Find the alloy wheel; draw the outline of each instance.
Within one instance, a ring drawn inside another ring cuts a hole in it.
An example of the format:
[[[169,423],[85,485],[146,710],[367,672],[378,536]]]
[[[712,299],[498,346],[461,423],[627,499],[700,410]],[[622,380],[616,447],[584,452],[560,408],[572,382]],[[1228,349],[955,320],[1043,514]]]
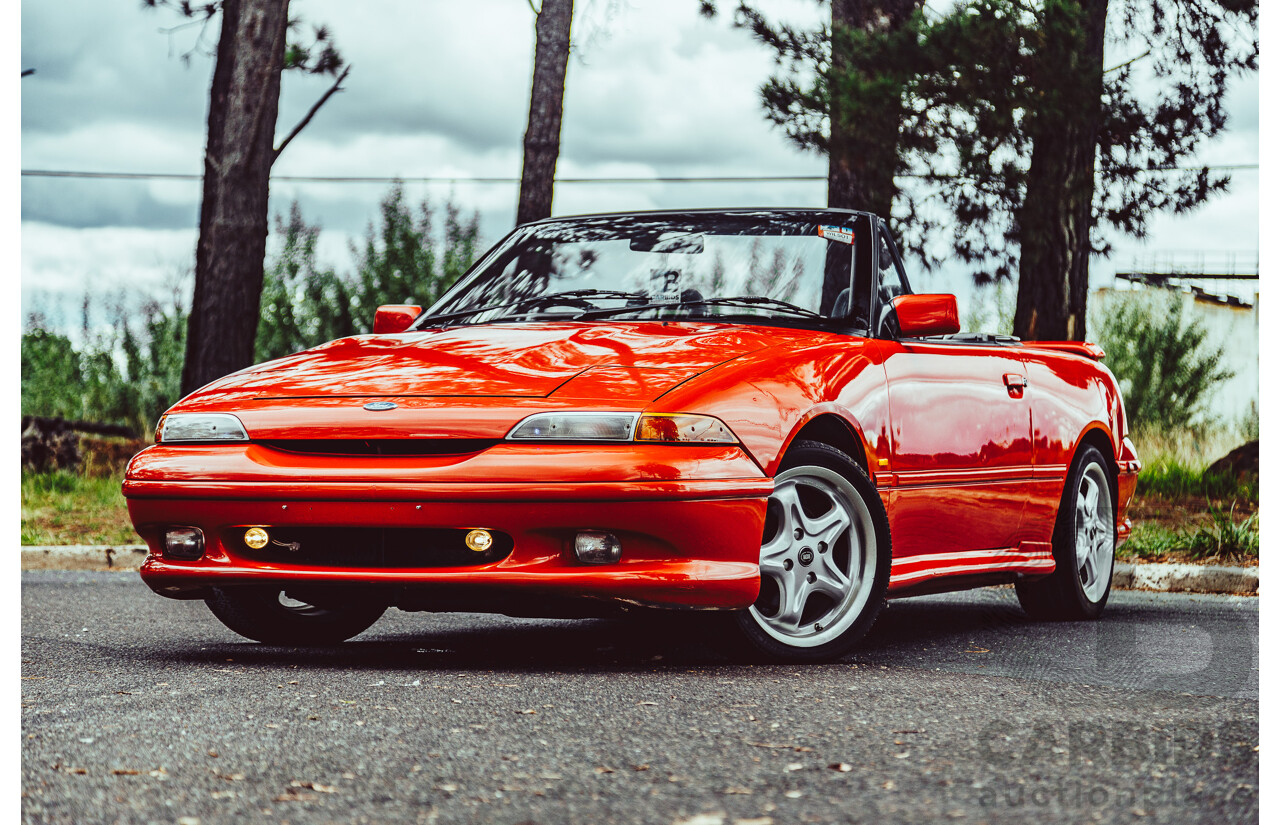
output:
[[[841,474],[820,466],[800,466],[778,475],[769,505],[760,562],[761,594],[749,613],[768,635],[790,646],[814,647],[836,639],[855,621],[865,607],[873,589],[878,549],[872,515],[856,490]]]
[[[1082,474],[1076,499],[1075,526],[1075,550],[1076,568],[1084,595],[1092,602],[1098,602],[1106,592],[1112,573],[1115,547],[1114,518],[1111,494],[1105,470],[1098,463],[1090,463]]]

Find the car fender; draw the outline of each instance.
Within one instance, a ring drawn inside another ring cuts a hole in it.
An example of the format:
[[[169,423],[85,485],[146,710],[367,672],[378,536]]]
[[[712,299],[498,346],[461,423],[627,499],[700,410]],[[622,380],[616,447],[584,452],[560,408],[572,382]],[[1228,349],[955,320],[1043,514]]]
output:
[[[870,467],[889,455],[889,425],[885,375],[880,350],[874,341],[854,336],[832,336],[811,345],[797,344],[760,350],[722,364],[668,391],[649,406],[648,412],[683,412],[713,415],[725,422],[738,437],[744,449],[769,477],[775,475],[785,451],[806,425],[823,415],[836,415],[859,441]]]
[[[1038,469],[1054,467],[1065,469],[1072,459],[1082,439],[1091,430],[1100,429],[1110,445],[1110,457],[1114,460],[1120,456],[1123,435],[1123,410],[1117,381],[1106,367],[1095,361],[1072,354],[1027,348],[1024,355],[1032,401],[1034,460]]]
[[[870,465],[868,443],[862,427],[850,410],[836,402],[824,402],[813,407],[793,426],[771,466],[764,468],[767,475],[773,476],[777,474],[778,467],[795,440],[801,436],[802,432],[819,418],[830,417],[837,419],[848,431],[849,437],[856,440],[862,454],[850,453],[849,449],[844,450],[874,479],[874,474]],[[840,443],[832,446],[841,447]]]

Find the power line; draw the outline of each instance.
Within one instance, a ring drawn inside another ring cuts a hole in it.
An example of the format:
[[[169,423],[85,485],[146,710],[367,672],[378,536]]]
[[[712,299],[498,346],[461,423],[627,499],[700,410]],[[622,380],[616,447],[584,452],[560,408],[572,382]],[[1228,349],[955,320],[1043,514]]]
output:
[[[696,182],[720,183],[755,182],[797,182],[826,181],[826,176],[797,176],[708,176],[602,177],[560,177],[555,179],[556,183],[571,184],[673,183]],[[520,177],[348,176],[319,176],[273,175],[271,180],[289,182],[330,183],[388,183],[396,181],[407,183],[515,184],[520,182]],[[22,170],[22,176],[63,178],[143,180],[201,180],[202,175],[185,173],[150,173],[49,170]]]
[[[585,184],[704,183],[771,183],[826,182],[826,175],[792,175],[756,176],[664,176],[642,177],[560,177],[554,182],[568,185]],[[283,182],[314,183],[389,183],[394,182],[436,184],[517,184],[521,180],[516,177],[368,176],[275,175],[272,180]],[[202,175],[189,173],[137,172],[111,172],[76,170],[22,169],[22,177],[134,180],[170,180],[199,181]],[[1256,170],[1259,164],[1246,164],[1171,166],[1127,169],[1131,173],[1157,173],[1208,170]],[[970,175],[931,173],[907,173],[895,177],[926,179],[973,179]]]

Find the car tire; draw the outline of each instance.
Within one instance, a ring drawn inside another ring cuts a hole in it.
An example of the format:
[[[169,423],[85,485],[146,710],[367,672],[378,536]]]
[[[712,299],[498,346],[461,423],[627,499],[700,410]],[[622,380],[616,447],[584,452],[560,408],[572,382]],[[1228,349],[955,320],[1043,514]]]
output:
[[[386,605],[357,594],[332,593],[332,600],[323,607],[292,599],[279,587],[244,586],[214,589],[206,603],[215,616],[227,627],[242,636],[262,643],[285,646],[319,646],[339,644],[371,627],[386,610]]]
[[[1057,516],[1053,538],[1054,572],[1044,578],[1016,583],[1016,593],[1025,612],[1034,619],[1065,621],[1097,620],[1101,615],[1109,597],[1116,545],[1116,480],[1103,455],[1095,446],[1087,445],[1080,449],[1072,463]]]
[[[811,662],[835,659],[849,652],[868,631],[885,605],[891,558],[888,518],[876,488],[859,465],[845,453],[825,443],[804,440],[794,443],[781,463],[770,500],[761,550],[761,592],[754,605],[732,616],[741,653],[753,660],[784,662]]]

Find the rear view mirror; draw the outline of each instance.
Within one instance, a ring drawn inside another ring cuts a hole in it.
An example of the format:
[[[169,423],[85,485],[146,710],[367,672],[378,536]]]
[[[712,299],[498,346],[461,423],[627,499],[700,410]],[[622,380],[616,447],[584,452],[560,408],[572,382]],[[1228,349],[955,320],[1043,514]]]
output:
[[[392,334],[402,332],[409,328],[422,311],[422,307],[417,305],[384,305],[378,307],[375,314],[373,333],[378,334]]]
[[[891,302],[895,312],[902,337],[921,337],[954,334],[960,332],[956,296],[949,294],[909,294],[895,297]]]

